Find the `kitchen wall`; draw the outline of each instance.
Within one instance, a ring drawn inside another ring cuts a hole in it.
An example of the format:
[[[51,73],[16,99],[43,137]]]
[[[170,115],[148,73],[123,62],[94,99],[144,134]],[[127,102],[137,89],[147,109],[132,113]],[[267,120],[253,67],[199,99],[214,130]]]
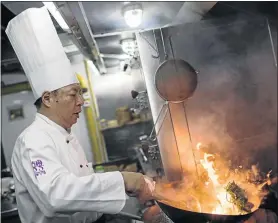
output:
[[[10,166],[10,162],[12,154],[13,149],[16,139],[25,128],[33,122],[36,111],[35,107],[33,104],[35,99],[31,91],[24,92],[12,94],[1,96],[1,122],[2,132],[1,130],[2,135],[1,135],[4,152],[5,157],[7,166]],[[22,106],[23,110],[24,118],[22,119],[11,121],[9,120],[8,109],[9,107],[13,107],[15,106]],[[7,84],[15,83],[15,80],[19,80],[21,82],[26,81],[26,77],[22,74],[6,75],[2,74],[2,81]]]
[[[105,119],[110,120],[116,118],[115,113],[117,108],[122,106],[126,106],[133,107],[133,101],[131,95],[132,90],[140,91],[145,90],[145,85],[140,69],[134,69],[128,74],[119,71],[115,71],[115,73],[101,76],[94,76],[94,89],[96,96],[98,104],[101,119]]]

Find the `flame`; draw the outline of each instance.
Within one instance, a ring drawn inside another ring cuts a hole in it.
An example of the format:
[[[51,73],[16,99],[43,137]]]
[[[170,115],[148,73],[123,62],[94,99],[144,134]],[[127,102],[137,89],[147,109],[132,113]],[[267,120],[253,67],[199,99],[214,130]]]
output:
[[[211,179],[215,187],[219,186],[218,177],[218,176],[215,172],[214,168],[213,167],[213,162],[208,160],[210,157],[213,158],[214,158],[214,156],[210,154],[205,153],[204,155],[204,159],[202,160],[200,160],[200,162],[207,171],[210,179]]]
[[[226,187],[228,182],[222,183],[219,182],[219,176],[216,171],[214,167],[214,163],[215,157],[213,154],[211,154],[204,152],[203,160],[201,158],[200,163],[207,172],[208,176],[212,183],[214,191],[214,193],[217,197],[218,203],[215,203],[215,207],[213,211],[211,212],[214,214],[230,214],[228,215],[238,214],[242,211],[231,202],[231,196],[227,191],[225,188]],[[260,199],[256,199],[256,192],[258,192],[262,187],[265,183],[264,183],[256,187],[254,185],[251,192],[255,198],[253,201],[256,200],[256,206],[258,206],[259,202]],[[201,151],[201,143],[197,143],[196,148],[198,151]],[[253,167],[252,166],[253,171],[254,171],[257,175],[259,171]],[[243,180],[241,178],[239,184],[240,182],[244,186]],[[241,169],[244,167],[240,166],[238,167]],[[234,171],[238,174],[240,172],[236,171]],[[206,185],[208,185],[208,182],[205,182]],[[250,188],[250,185],[247,186]]]
[[[213,183],[214,191],[219,202],[219,204],[216,204],[216,206],[214,210],[211,212],[214,214],[225,214],[228,210],[232,210],[233,209],[233,205],[228,200],[229,196],[227,192],[225,191],[224,187],[220,184],[218,180],[219,176],[217,175],[215,170],[213,166],[214,162],[212,161],[214,158],[214,156],[212,154],[204,153],[204,159],[201,159],[200,162],[208,174],[208,176],[212,182]],[[201,143],[198,143],[196,147],[197,147],[198,150],[200,150]],[[209,182],[205,182],[206,185]]]
[[[235,170],[230,170],[222,158],[214,154],[203,151],[201,142],[196,145],[198,163],[204,172],[203,176],[197,178],[194,173],[185,176],[183,182],[167,183],[157,183],[156,187],[156,191],[159,195],[161,201],[177,208],[198,212],[202,212],[227,215],[237,215],[242,214],[242,208],[240,211],[239,207],[232,202],[232,198],[226,188],[229,183],[235,182],[238,187],[244,191],[245,191],[248,198],[248,204],[252,203],[253,205],[252,211],[256,210],[259,206],[263,194],[260,193],[260,190],[265,183],[258,185],[250,183],[246,178],[248,171],[244,170],[243,166],[239,166],[239,168]],[[252,166],[253,173],[258,174],[258,170]],[[216,161],[219,165],[219,161],[223,165],[217,168]]]
[[[200,150],[200,148],[202,144],[199,142],[199,144],[198,142],[196,146],[197,150]]]

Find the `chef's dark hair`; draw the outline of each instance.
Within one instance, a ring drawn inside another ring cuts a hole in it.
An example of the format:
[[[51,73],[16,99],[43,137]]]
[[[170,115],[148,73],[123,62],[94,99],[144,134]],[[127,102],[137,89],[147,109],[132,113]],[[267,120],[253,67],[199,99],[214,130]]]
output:
[[[36,100],[34,104],[37,110],[39,110],[41,107],[42,103],[42,99],[40,96],[40,98]]]
[[[42,97],[41,97],[37,99],[34,104],[37,110],[39,110],[41,107],[43,102],[42,101]],[[54,90],[53,93],[56,94],[57,94],[58,90]]]

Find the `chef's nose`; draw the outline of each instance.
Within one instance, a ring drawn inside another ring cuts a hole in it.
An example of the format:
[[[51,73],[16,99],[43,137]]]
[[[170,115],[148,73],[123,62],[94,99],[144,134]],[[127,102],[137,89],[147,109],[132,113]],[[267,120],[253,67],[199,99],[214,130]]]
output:
[[[84,104],[84,99],[82,94],[79,94],[78,96],[77,105],[80,106],[78,105],[83,106]]]

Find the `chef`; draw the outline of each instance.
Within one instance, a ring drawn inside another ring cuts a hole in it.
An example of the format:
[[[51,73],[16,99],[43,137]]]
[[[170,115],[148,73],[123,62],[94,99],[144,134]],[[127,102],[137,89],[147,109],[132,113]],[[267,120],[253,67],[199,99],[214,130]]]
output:
[[[33,123],[21,133],[16,141],[12,157],[12,166],[15,184],[17,204],[20,218],[23,223],[61,223],[92,222],[97,220],[103,213],[114,214],[122,210],[126,202],[126,192],[132,192],[143,202],[150,198],[154,187],[154,183],[141,174],[122,172],[94,173],[88,164],[84,152],[75,136],[71,132],[72,125],[76,123],[84,103],[80,86],[73,71],[59,39],[47,9],[43,8],[30,8],[20,14],[10,21],[6,30],[7,35],[25,72],[33,91],[38,112]]]

